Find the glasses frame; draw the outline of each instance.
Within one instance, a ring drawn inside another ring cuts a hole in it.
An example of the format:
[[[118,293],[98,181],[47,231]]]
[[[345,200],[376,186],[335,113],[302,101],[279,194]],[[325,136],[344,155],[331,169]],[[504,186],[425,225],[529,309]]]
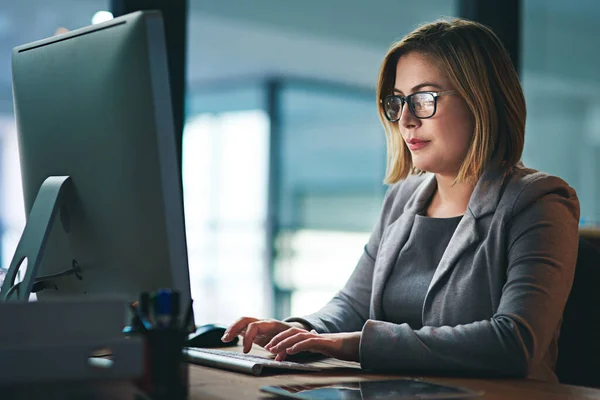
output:
[[[405,103],[409,105],[409,110],[413,116],[419,119],[426,119],[430,118],[434,116],[437,110],[437,98],[444,95],[453,94],[457,92],[454,90],[447,91],[436,92],[432,91],[422,91],[413,93],[407,96],[393,95],[389,95],[380,100],[384,115],[389,122],[398,122],[401,118]],[[411,100],[413,96],[417,95],[420,94],[428,94],[433,96],[434,102],[434,107],[433,111],[431,115],[426,117],[421,117],[417,116],[415,111],[414,106]],[[400,99],[401,103],[401,108],[398,119],[390,119],[385,109],[384,102],[388,99],[392,98],[396,98]]]

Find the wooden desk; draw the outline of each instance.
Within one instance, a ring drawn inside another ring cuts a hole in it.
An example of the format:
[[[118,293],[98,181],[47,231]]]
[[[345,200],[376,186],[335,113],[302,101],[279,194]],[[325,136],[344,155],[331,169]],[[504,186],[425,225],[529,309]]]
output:
[[[398,378],[400,375],[386,375],[368,374],[359,370],[347,372],[287,373],[257,377],[213,368],[194,365],[190,365],[190,400],[203,399],[222,399],[226,400],[237,399],[274,399],[278,397],[259,391],[260,386],[275,385],[313,383],[325,383],[343,380],[354,381]],[[434,382],[459,386],[485,392],[481,399],[492,400],[508,399],[521,400],[588,399],[600,399],[600,389],[595,389],[557,384],[552,384],[528,380],[508,379],[472,379],[433,377],[419,376],[425,379]],[[261,349],[253,349],[251,353],[261,355]]]
[[[358,369],[339,371],[300,373],[286,373],[256,377],[244,374],[189,364],[190,377],[189,400],[206,400],[221,399],[225,400],[252,399],[260,399],[264,400],[281,398],[259,391],[260,386],[294,384],[319,383],[331,383],[343,380],[352,381],[400,378],[400,375],[389,375],[367,374]],[[480,399],[493,400],[557,400],[572,399],[583,400],[600,399],[600,389],[596,389],[557,384],[552,384],[527,380],[507,379],[473,379],[418,376],[429,381],[463,387],[486,393]],[[100,382],[58,382],[0,388],[2,399],[7,398],[18,400],[41,399],[50,400],[81,399],[94,399],[137,400],[135,387],[131,381],[124,382],[118,381]],[[262,355],[261,349],[253,349],[252,353]]]

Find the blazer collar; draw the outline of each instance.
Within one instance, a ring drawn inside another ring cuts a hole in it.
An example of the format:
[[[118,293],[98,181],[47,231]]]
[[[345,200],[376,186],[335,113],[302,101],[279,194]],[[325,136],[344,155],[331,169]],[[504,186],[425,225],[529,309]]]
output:
[[[425,299],[422,311],[423,324],[434,322],[425,320],[426,311],[434,307],[436,299],[434,295],[437,286],[441,285],[444,281],[443,277],[452,271],[459,261],[460,257],[467,249],[480,243],[481,239],[481,234],[479,231],[477,221],[478,219],[495,211],[502,195],[506,176],[502,170],[498,168],[487,168],[482,175],[475,187],[468,204],[465,214],[461,220],[448,244],[432,278]]]
[[[416,214],[422,210],[438,186],[434,174],[428,174],[414,192],[405,205],[402,215],[385,229],[381,240],[373,276],[373,291],[371,301],[371,318],[377,319],[382,317],[382,297],[385,284],[396,262],[400,251],[406,243],[413,226]],[[460,222],[443,255],[430,284],[426,301],[431,299],[430,292],[446,273],[450,271],[462,253],[468,248],[479,241],[479,237],[476,227],[476,219],[493,212],[499,202],[502,191],[504,175],[499,168],[486,168],[478,182],[469,201],[465,215]]]
[[[412,229],[416,214],[424,208],[437,186],[437,182],[434,175],[430,174],[424,178],[424,180],[417,188],[406,203],[402,213],[397,220],[392,223],[384,230],[380,244],[374,268],[373,279],[373,290],[371,299],[370,318],[375,319],[381,319],[383,314],[382,305],[382,297],[385,284],[399,255],[400,250],[405,244]]]
[[[500,200],[504,186],[505,175],[504,171],[497,167],[487,167],[484,171],[477,183],[472,194],[467,207],[468,211],[477,219],[487,214],[494,212]]]
[[[434,174],[427,174],[422,182],[413,193],[409,199],[406,203],[404,207],[403,213],[407,213],[413,215],[413,216],[422,210],[423,210],[426,204],[430,199],[437,187],[437,182]]]
[[[487,214],[494,212],[499,202],[502,193],[505,174],[500,168],[493,166],[488,166],[483,172],[475,187],[468,203],[467,208],[475,218],[479,218]],[[437,187],[437,182],[433,174],[427,174],[424,180],[417,188],[404,207],[404,213],[408,213],[414,215],[423,209],[425,205],[430,199]]]

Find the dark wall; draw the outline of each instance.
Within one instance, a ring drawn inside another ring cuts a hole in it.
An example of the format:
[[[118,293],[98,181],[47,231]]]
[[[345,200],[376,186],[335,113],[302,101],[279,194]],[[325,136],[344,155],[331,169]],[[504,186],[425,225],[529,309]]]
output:
[[[521,0],[504,0],[500,1],[480,0],[459,0],[458,5],[458,16],[476,21],[488,26],[497,34],[508,51],[517,71],[520,72],[521,64],[520,50],[521,36]]]
[[[185,112],[186,62],[186,50],[188,15],[188,0],[111,0],[111,11],[115,17],[140,10],[158,10],[162,12],[164,20],[172,101],[172,108],[174,120],[179,164],[181,169],[182,140]]]

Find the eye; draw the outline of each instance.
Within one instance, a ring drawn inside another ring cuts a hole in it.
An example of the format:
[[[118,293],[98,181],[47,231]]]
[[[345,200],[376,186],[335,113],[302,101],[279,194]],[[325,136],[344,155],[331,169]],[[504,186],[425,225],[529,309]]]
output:
[[[434,96],[430,93],[416,93],[412,98],[412,107],[416,116],[421,118],[425,118],[429,117],[433,114],[435,107],[435,100]]]

